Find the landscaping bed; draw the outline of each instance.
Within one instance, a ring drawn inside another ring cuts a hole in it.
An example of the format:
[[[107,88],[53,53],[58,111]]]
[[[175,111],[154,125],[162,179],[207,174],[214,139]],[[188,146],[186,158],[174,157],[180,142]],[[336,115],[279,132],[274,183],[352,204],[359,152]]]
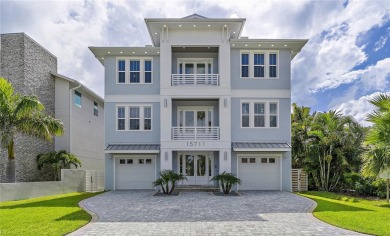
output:
[[[69,193],[71,194],[66,194],[44,197],[30,199],[26,200],[12,201],[4,202],[0,203],[0,214],[1,218],[0,223],[0,235],[63,235],[72,232],[88,223],[91,219],[90,215],[78,206],[78,202],[82,200],[96,195],[101,193]]]
[[[310,191],[298,194],[316,201],[317,205],[313,213],[315,217],[323,221],[336,226],[347,229],[363,233],[375,235],[390,235],[390,204],[383,200],[370,200],[346,196],[333,193],[325,192]]]

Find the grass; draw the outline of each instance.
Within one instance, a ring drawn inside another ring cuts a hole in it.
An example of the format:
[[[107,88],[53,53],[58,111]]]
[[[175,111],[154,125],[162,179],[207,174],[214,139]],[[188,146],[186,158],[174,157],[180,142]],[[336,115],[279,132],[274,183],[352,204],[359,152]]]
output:
[[[340,195],[334,193],[310,191],[311,192],[304,192],[299,194],[317,202],[317,206],[313,213],[315,217],[323,221],[336,226],[347,229],[363,233],[375,235],[390,235],[390,205],[384,201],[372,200],[368,200],[357,198]]]
[[[0,235],[63,235],[71,232],[83,226],[89,222],[92,217],[78,206],[78,202],[85,199],[96,195],[100,193],[69,193],[71,194],[66,194],[15,201],[4,202],[0,203]]]

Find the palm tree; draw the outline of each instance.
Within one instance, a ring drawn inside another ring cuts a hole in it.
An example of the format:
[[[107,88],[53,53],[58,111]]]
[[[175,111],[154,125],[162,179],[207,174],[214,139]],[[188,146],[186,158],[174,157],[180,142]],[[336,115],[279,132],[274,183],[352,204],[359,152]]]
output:
[[[70,168],[72,164],[73,165],[77,168],[79,165],[81,168],[82,164],[81,161],[73,154],[68,152],[64,150],[61,150],[57,152],[55,151],[37,155],[37,156],[38,169],[40,169],[46,164],[48,164],[52,166],[54,170],[54,179],[55,181],[59,180],[60,173],[61,169],[68,168]]]
[[[177,182],[182,180],[186,180],[187,178],[182,174],[175,173],[174,171],[170,170],[162,170],[160,174],[160,178],[159,178],[152,183],[153,187],[155,187],[160,186],[164,194],[171,195],[174,190]]]
[[[8,160],[6,170],[6,182],[15,182],[15,165],[14,140],[16,133],[20,133],[29,135],[44,139],[45,140],[51,141],[54,135],[63,135],[63,126],[62,122],[44,113],[44,107],[35,96],[24,96],[14,92],[12,84],[5,79],[0,77],[0,142],[2,147],[7,149],[8,153]]]
[[[304,160],[307,155],[307,150],[306,141],[308,138],[308,132],[310,128],[313,119],[312,119],[315,114],[315,112],[312,117],[310,114],[310,108],[302,106],[302,107],[297,106],[294,102],[292,105],[293,109],[293,113],[291,115],[291,131],[292,135],[291,139],[292,149],[292,164],[294,168],[302,168],[304,164]]]
[[[370,103],[376,106],[377,110],[372,112],[368,115],[367,120],[374,124],[368,132],[365,141],[368,149],[364,154],[364,158],[363,173],[367,175],[373,175],[377,176],[381,173],[390,172],[390,94],[379,94],[370,100]],[[387,179],[387,201],[390,202],[389,195],[390,179]]]
[[[219,174],[214,176],[210,181],[217,181],[220,183],[222,190],[224,194],[228,194],[231,192],[231,188],[236,184],[241,184],[242,180],[238,178],[232,174],[224,171],[223,173]]]

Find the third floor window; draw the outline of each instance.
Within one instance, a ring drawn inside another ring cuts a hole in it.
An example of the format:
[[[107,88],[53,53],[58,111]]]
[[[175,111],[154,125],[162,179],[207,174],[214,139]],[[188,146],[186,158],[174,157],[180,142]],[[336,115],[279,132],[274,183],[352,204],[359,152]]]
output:
[[[278,78],[278,52],[258,51],[241,51],[240,57],[240,78]]]

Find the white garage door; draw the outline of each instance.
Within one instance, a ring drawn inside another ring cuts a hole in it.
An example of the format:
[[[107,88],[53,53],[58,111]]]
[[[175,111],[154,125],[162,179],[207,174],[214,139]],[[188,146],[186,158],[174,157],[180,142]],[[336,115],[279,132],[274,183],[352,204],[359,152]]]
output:
[[[152,189],[152,183],[155,179],[155,157],[147,156],[149,157],[137,156],[131,156],[127,157],[115,157],[115,189],[119,190],[122,189]]]
[[[238,176],[242,181],[241,185],[238,186],[239,190],[281,190],[280,185],[280,157],[270,156],[269,157],[263,156],[238,156]]]

